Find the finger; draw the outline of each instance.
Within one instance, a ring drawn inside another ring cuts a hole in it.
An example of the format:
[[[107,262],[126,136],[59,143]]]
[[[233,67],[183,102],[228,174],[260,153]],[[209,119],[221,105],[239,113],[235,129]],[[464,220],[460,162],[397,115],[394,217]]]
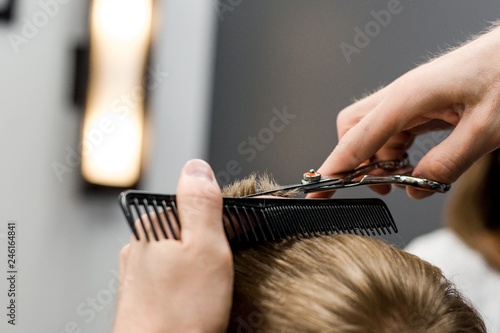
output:
[[[178,183],[177,192],[177,199],[181,228],[181,241],[191,242],[194,237],[196,242],[208,240],[218,242],[227,242],[223,229],[222,218],[222,196],[220,188],[217,183],[213,172],[208,164],[201,160],[191,160],[184,166]]]
[[[376,154],[391,137],[405,130],[423,124],[425,113],[434,111],[438,109],[444,109],[446,99],[439,95],[444,94],[443,87],[437,87],[427,84],[421,84],[417,91],[411,90],[414,86],[407,77],[396,85],[385,93],[391,97],[384,99],[341,137],[338,144],[319,170],[325,174],[341,173],[356,167],[363,161]],[[427,98],[419,98],[420,95]]]
[[[119,269],[118,280],[119,278],[118,285],[119,287],[117,291],[117,302],[119,301],[122,293],[122,289],[121,286],[123,286],[124,282],[124,278],[126,273],[128,260],[129,255],[130,243],[124,246],[121,250],[119,256]]]
[[[155,241],[160,240],[158,239],[163,239],[163,235],[159,223],[160,223],[155,215],[151,213],[142,213],[139,217],[134,223],[136,231],[140,241],[144,242]]]
[[[388,139],[386,143],[374,156],[376,160],[394,160],[400,158],[405,154],[407,150],[411,145],[414,139],[414,134],[408,131],[403,131],[395,135]],[[391,191],[392,187],[389,185],[377,185],[368,187],[378,194],[384,195],[387,194]],[[314,193],[308,194],[307,198],[327,198],[332,196],[334,192],[323,192],[321,193]],[[386,172],[382,170],[375,170],[372,174],[385,174]],[[322,167],[317,171],[324,174]]]
[[[138,219],[135,220],[134,224],[136,232],[139,239],[138,240],[134,238],[131,242],[133,243],[138,242],[146,242],[150,240],[149,233],[147,230],[148,226],[147,219],[143,213],[142,215],[140,215]]]
[[[164,208],[158,211],[157,215],[159,224],[162,229],[163,236],[167,239],[180,239],[180,226],[176,218],[172,208],[168,207],[166,209]]]
[[[420,74],[405,75],[389,86],[381,90],[374,95],[345,109],[339,114],[338,123],[339,143],[318,170],[321,174],[330,175],[343,173],[355,168],[371,156],[375,156],[379,159],[389,159],[396,158],[412,144],[415,134],[408,130],[421,125],[430,120],[424,116],[424,112],[446,109],[444,104],[447,100],[440,95],[448,93],[438,84],[420,84],[418,91],[412,91],[414,85],[412,81],[417,80],[419,76],[426,76],[420,70]],[[332,192],[312,194],[307,197],[329,197]],[[379,188],[378,192],[385,193],[388,188]],[[373,109],[369,111],[365,110],[371,107]],[[426,98],[419,98],[419,96],[426,96]],[[420,130],[424,130],[423,126]]]
[[[383,99],[385,87],[379,90],[347,107],[340,112],[337,118],[337,129],[338,137],[342,138],[347,131],[354,126]],[[316,192],[307,194],[305,198],[329,198],[334,195],[335,191],[326,191],[324,192]],[[335,172],[327,171],[326,175],[333,177]],[[323,164],[323,166],[328,165],[329,157]],[[330,170],[327,166],[324,170]],[[322,173],[321,167],[318,172]]]
[[[379,161],[384,160],[395,160],[400,158],[405,155],[408,149],[414,141],[415,136],[412,132],[408,131],[402,131],[390,137],[387,141],[374,155],[375,159]]]
[[[413,142],[415,137],[414,134],[408,131],[404,131],[392,136],[384,145],[375,155],[376,160],[394,160],[399,159],[406,154],[407,149],[410,147]],[[377,185],[373,186],[369,186],[370,189],[379,194],[384,195],[388,194],[392,189],[392,185]],[[381,175],[387,174],[387,171],[379,169],[374,171],[372,174]],[[401,170],[397,170],[390,173],[396,173],[401,172]]]
[[[340,140],[335,148],[318,170],[318,172],[325,175],[342,174],[357,167],[364,161],[374,155],[393,134],[397,133],[398,128],[392,124],[382,124],[375,119],[371,122],[374,113],[372,112],[367,115],[358,123],[347,132]]]
[[[327,191],[323,192],[318,192],[308,193],[306,196],[306,198],[314,199],[315,198],[329,198],[333,196],[336,191]]]
[[[418,163],[413,172],[413,176],[425,178],[445,183],[453,183],[479,158],[495,148],[490,139],[491,137],[481,122],[485,121],[478,114],[473,117],[464,118],[450,135],[439,144],[430,150]],[[418,199],[429,196],[433,192],[424,191],[413,188],[408,188],[408,194],[412,197]]]
[[[130,246],[130,244],[126,244],[121,250],[119,256],[119,277],[121,277],[125,274],[128,258]]]
[[[382,88],[374,93],[360,100],[359,100],[343,109],[337,116],[337,132],[338,138],[342,138],[346,132],[356,124],[368,113],[372,110],[383,100],[384,96],[385,88]]]

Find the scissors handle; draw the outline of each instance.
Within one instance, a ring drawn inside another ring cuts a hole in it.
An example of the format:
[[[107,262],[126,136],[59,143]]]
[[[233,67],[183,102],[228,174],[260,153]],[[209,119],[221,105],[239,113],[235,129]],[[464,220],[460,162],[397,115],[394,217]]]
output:
[[[438,192],[445,193],[451,188],[450,184],[443,183],[422,178],[414,177],[409,175],[400,174],[396,175],[384,175],[380,176],[374,175],[365,175],[360,181],[336,183],[331,185],[325,184],[312,189],[304,189],[304,193],[330,191],[345,188],[354,187],[364,185],[375,185],[392,184],[415,187],[418,188]]]
[[[344,182],[349,182],[356,178],[357,178],[377,169],[379,169],[390,172],[398,170],[403,170],[411,168],[408,156],[406,154],[399,159],[391,160],[386,160],[376,161],[366,165],[357,168],[348,173],[342,178]]]
[[[334,178],[324,177],[312,169],[308,172],[304,173],[301,184],[296,184],[282,187],[278,189],[255,193],[246,197],[271,194],[280,191],[297,190],[306,193],[332,191],[344,188],[354,187],[364,185],[376,185],[393,184],[405,186],[410,186],[431,191],[444,193],[450,189],[451,185],[449,184],[411,176],[412,168],[409,162],[408,156],[404,154],[401,158],[393,160],[385,160],[377,161],[364,165],[349,172],[342,178]],[[394,172],[396,171],[403,172],[398,174],[378,175],[367,174],[377,169],[389,172]]]

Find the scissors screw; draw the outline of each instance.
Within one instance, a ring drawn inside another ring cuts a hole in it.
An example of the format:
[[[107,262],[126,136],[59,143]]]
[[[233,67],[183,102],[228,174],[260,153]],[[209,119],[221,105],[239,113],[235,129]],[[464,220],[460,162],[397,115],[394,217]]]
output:
[[[313,169],[310,169],[309,172],[304,173],[303,176],[303,181],[308,183],[315,182],[319,181],[321,178],[321,174],[317,172]]]

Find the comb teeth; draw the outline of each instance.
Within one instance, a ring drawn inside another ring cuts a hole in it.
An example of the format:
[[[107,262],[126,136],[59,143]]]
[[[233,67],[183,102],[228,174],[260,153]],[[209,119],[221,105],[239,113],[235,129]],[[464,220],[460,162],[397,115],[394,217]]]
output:
[[[372,236],[393,233],[397,233],[397,228],[387,207],[381,199],[288,199],[276,198],[272,199],[256,198],[224,198],[223,211],[223,224],[226,235],[232,247],[239,247],[269,241],[278,241],[290,238],[307,238],[319,236],[346,233]],[[139,240],[139,234],[135,227],[135,221],[139,221],[148,242],[153,236],[156,240],[160,238],[180,239],[180,226],[175,195],[156,194],[142,191],[125,191],[120,196],[120,204],[135,237]]]

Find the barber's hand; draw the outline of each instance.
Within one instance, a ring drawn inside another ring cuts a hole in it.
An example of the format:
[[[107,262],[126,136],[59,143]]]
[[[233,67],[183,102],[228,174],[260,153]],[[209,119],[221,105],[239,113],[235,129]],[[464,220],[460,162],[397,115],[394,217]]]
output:
[[[222,196],[212,171],[206,162],[199,160],[192,160],[185,165],[179,180],[177,190],[177,202],[181,225],[181,240],[168,239],[146,242],[144,233],[138,242],[133,236],[130,243],[123,248],[120,257],[120,287],[115,322],[114,333],[139,332],[155,333],[226,332],[231,305],[233,282],[232,253],[223,230],[222,219]],[[138,232],[143,232],[142,228],[138,228]]]
[[[416,166],[412,175],[451,184],[473,163],[482,156],[500,146],[500,27],[491,31],[457,49],[416,68],[402,76],[384,88],[341,111],[337,120],[339,143],[318,171],[324,175],[334,175],[353,169],[371,157],[379,159],[392,159],[400,157],[410,146],[416,135],[436,130],[453,129],[450,135],[442,142],[431,149]],[[423,198],[433,193],[408,187],[408,194],[414,198]],[[323,197],[329,194],[315,193],[308,197]],[[378,192],[388,192],[390,188],[379,187]]]

